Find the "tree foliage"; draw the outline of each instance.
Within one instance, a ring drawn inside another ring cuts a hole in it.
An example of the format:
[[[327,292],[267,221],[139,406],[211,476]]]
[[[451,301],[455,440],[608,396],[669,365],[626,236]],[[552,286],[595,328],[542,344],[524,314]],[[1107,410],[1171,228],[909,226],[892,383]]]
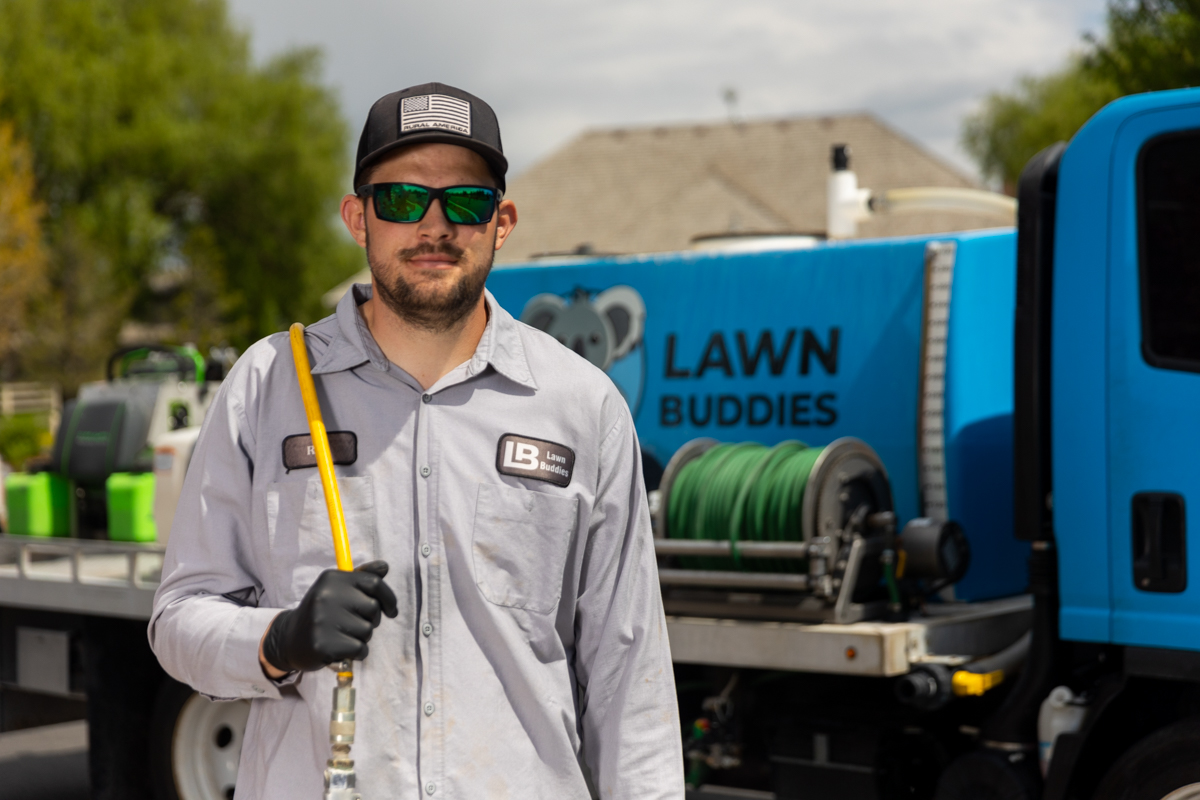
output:
[[[1011,192],[1023,167],[1034,154],[1057,141],[1069,139],[1095,112],[1114,99],[1127,94],[1200,85],[1200,0],[1111,0],[1108,11],[1106,35],[1100,39],[1086,38],[1083,50],[1072,57],[1064,68],[1047,76],[1022,78],[1013,91],[989,94],[980,111],[965,120],[962,142],[986,176],[1000,179]]]
[[[31,159],[28,147],[14,136],[13,125],[0,121],[0,381],[15,373],[20,348],[29,344],[30,304],[43,290],[46,261],[40,226],[43,210],[35,198],[35,188]]]
[[[1200,0],[1142,0],[1136,3],[1121,2],[1110,5],[1107,40],[1095,44],[1090,66],[1095,74],[1112,82],[1122,95],[1200,85]]]
[[[1023,77],[1014,92],[990,94],[979,113],[968,118],[964,124],[963,139],[965,148],[975,159],[984,175],[1002,180],[1006,191],[1013,193],[1019,173],[1032,156],[1054,142],[1068,140],[1100,108],[1120,95],[1109,81],[1096,77],[1083,58],[1076,58],[1068,67],[1057,73],[1041,77]]]
[[[127,320],[204,346],[224,341],[243,347],[258,337],[319,314],[319,293],[354,271],[362,257],[335,227],[337,201],[348,169],[345,127],[332,92],[319,83],[319,54],[313,50],[293,50],[261,66],[252,63],[247,36],[231,27],[224,0],[0,0],[0,112],[32,146],[38,195],[47,209],[43,228],[50,251],[48,285],[38,309],[37,341],[22,358],[23,372],[56,379],[69,387],[97,371]]]

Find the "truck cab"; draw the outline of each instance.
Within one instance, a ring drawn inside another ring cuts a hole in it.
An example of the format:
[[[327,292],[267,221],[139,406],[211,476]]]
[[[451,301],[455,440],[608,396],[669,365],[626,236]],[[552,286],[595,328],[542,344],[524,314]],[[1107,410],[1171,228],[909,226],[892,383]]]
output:
[[[1189,583],[1188,506],[1196,502],[1200,475],[1188,453],[1200,430],[1195,411],[1200,399],[1200,92],[1190,89],[1126,97],[1105,107],[1066,145],[1055,145],[1033,159],[1022,176],[1015,340],[1015,535],[1034,544],[1031,579],[1045,619],[1024,677],[993,722],[992,732],[1011,744],[1030,735],[1033,701],[1053,683],[1068,684],[1088,710],[1078,730],[1061,735],[1044,784],[1031,780],[1027,796],[1152,798],[1200,796],[1200,774],[1187,750],[1197,730],[1196,679],[1200,677],[1200,589]]]
[[[1112,104],[1087,124],[1060,156],[1053,263],[1041,267],[1053,273],[1050,436],[1053,480],[1048,499],[1061,560],[1061,634],[1068,639],[1140,647],[1200,650],[1200,584],[1188,581],[1187,509],[1200,501],[1200,473],[1190,451],[1200,442],[1200,256],[1200,93],[1187,90],[1127,98]]]

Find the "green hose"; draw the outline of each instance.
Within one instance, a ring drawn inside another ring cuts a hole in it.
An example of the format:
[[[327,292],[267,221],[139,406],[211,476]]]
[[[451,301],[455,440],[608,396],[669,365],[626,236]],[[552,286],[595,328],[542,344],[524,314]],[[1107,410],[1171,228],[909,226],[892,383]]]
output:
[[[681,566],[688,569],[796,572],[806,569],[806,562],[795,559],[741,559],[738,542],[798,542],[803,540],[802,526],[803,498],[811,472],[823,448],[811,448],[799,441],[786,441],[772,448],[757,443],[719,444],[684,466],[676,477],[668,497],[667,525],[670,538],[732,541],[732,557],[681,557]]]

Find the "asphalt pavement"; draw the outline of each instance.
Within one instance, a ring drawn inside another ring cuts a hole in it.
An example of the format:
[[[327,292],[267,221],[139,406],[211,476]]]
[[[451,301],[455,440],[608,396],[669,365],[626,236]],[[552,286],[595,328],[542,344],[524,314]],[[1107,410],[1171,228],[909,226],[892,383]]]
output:
[[[81,721],[0,734],[0,800],[89,800],[87,753],[87,725]],[[688,800],[773,800],[772,793],[701,786],[701,791],[688,791]]]
[[[86,722],[72,722],[0,734],[0,796],[5,800],[89,800]]]

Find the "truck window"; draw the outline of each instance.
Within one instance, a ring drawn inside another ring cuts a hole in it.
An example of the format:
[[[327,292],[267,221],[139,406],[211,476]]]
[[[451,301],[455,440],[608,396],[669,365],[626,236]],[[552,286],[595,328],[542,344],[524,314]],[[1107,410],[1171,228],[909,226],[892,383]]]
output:
[[[1148,141],[1139,154],[1138,169],[1140,269],[1143,356],[1149,365],[1170,369],[1200,372],[1200,129],[1159,136]]]

